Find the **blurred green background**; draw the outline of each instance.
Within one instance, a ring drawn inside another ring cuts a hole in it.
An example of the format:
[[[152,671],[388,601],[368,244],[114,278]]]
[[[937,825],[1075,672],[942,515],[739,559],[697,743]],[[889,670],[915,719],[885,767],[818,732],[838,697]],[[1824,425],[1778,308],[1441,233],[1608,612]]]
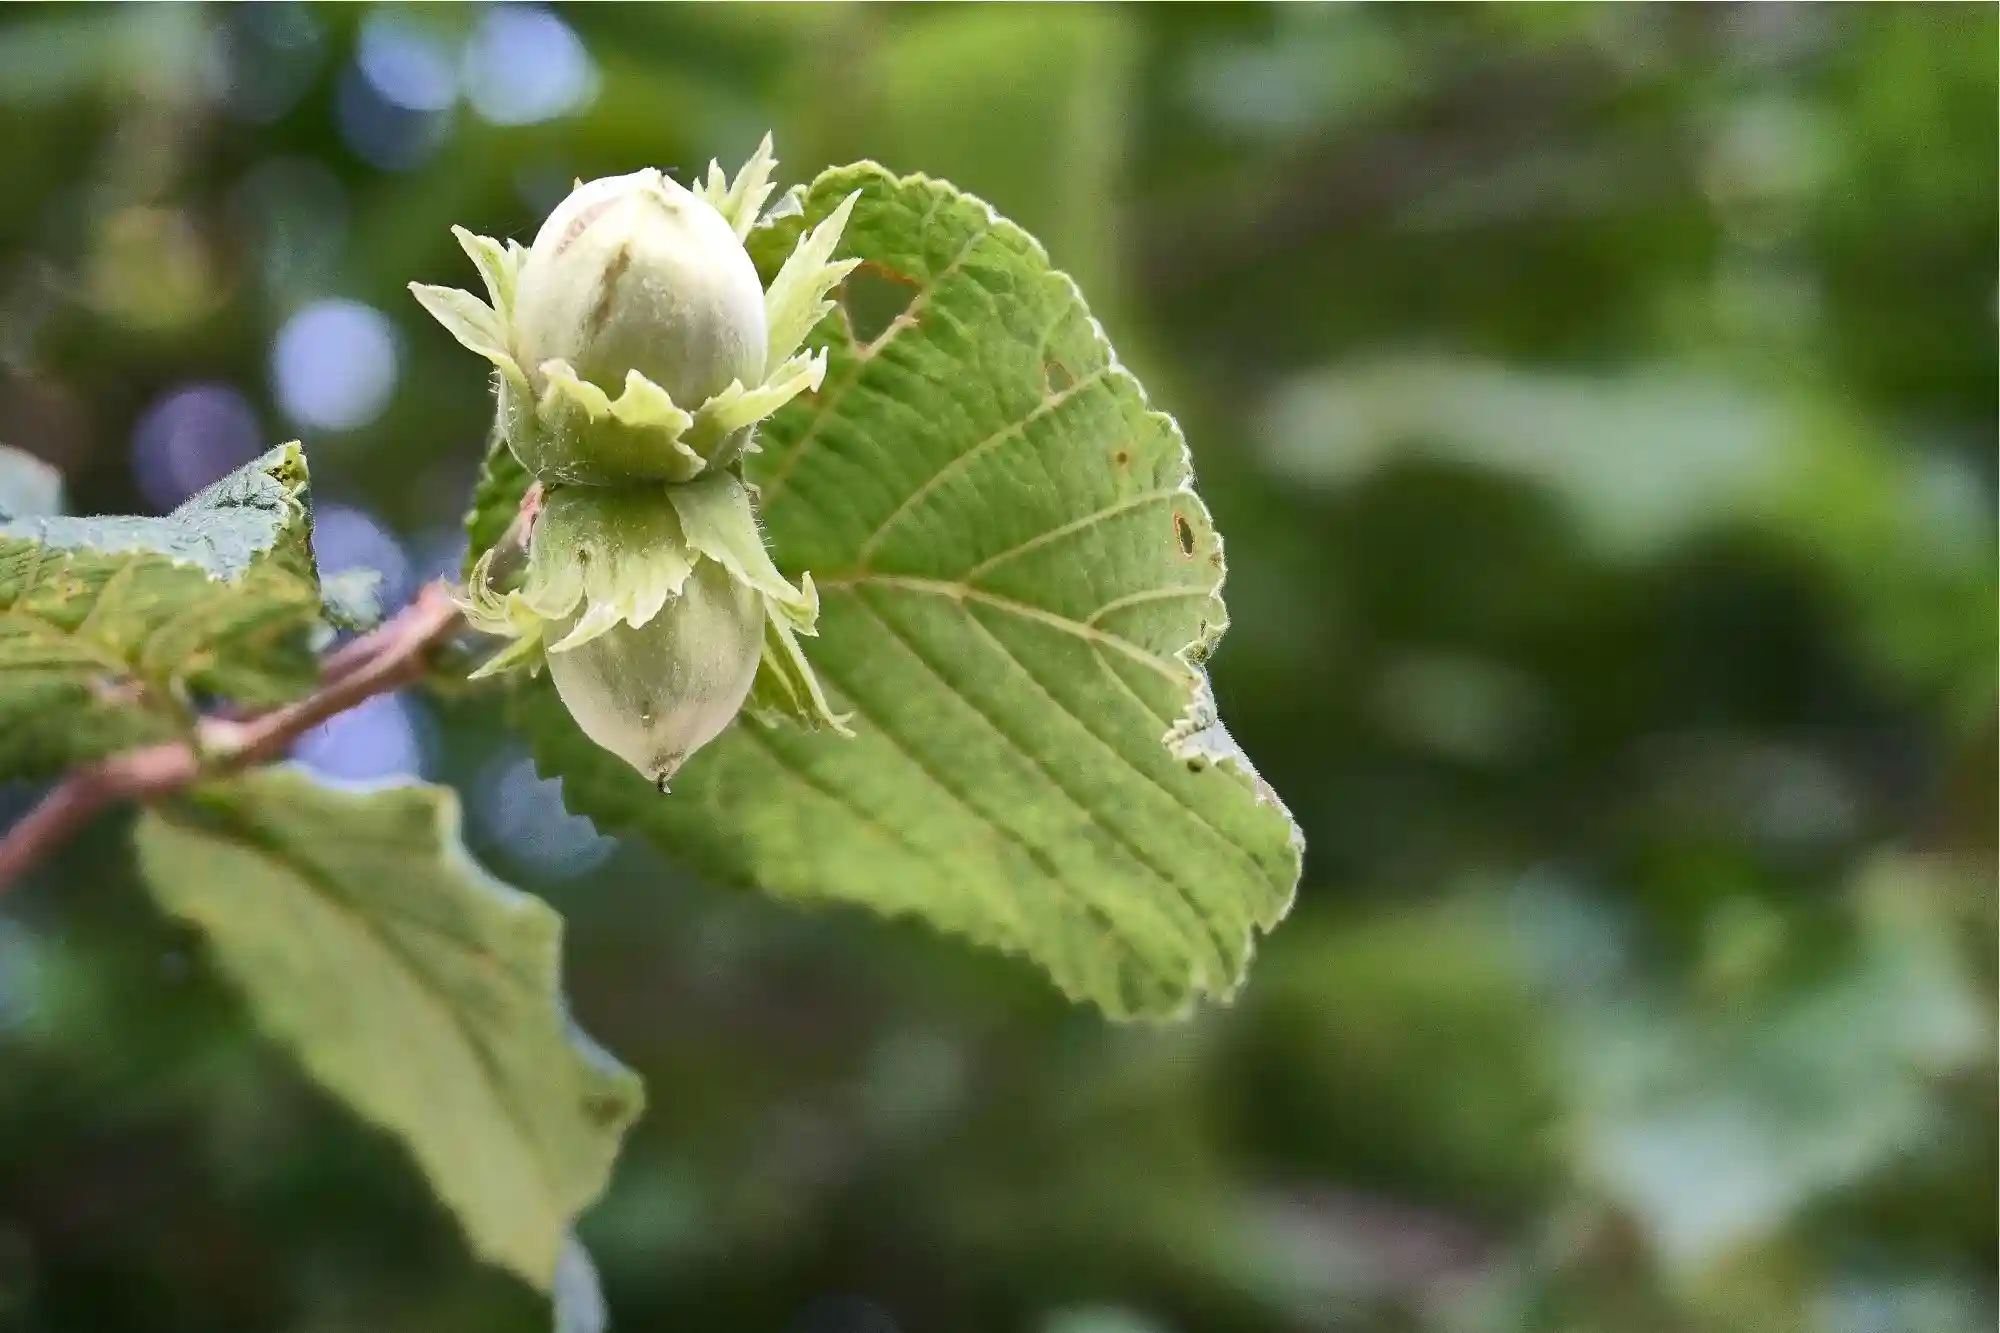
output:
[[[597,838],[475,701],[385,698],[308,738],[300,757],[338,779],[415,772],[460,786],[478,854],[567,914],[572,1002],[583,1024],[648,1078],[652,1103],[605,1201],[582,1221],[619,1330],[748,1333],[1652,1333],[1970,1333],[1995,1324],[1996,19],[1993,6],[334,7],[10,6],[0,27],[0,436],[61,466],[79,511],[159,511],[273,442],[302,437],[312,459],[325,563],[383,569],[397,596],[447,568],[489,412],[483,379],[402,288],[471,278],[447,225],[527,238],[574,177],[738,161],[772,127],[788,182],[858,156],[954,179],[1041,235],[1161,405],[1180,415],[1229,550],[1232,629],[1212,667],[1224,717],[1307,831],[1307,882],[1236,1005],[1170,1028],[1113,1029],[1009,963],[857,914],[809,915],[693,883],[652,852]],[[48,1333],[493,1333],[548,1325],[529,1291],[473,1262],[394,1144],[350,1119],[259,1040],[194,943],[143,905],[111,823],[0,915],[0,1328]]]

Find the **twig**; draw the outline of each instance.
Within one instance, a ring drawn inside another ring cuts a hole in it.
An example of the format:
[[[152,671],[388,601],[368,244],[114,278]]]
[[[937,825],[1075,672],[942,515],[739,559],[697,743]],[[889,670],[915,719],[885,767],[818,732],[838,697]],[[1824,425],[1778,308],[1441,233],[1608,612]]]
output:
[[[410,605],[375,630],[345,646],[325,661],[321,686],[306,698],[243,722],[207,720],[194,740],[169,742],[113,755],[70,774],[0,839],[0,892],[6,889],[82,829],[105,807],[126,800],[153,801],[188,787],[199,779],[247,767],[279,756],[303,733],[375,696],[407,684],[423,674],[427,652],[463,627],[463,619],[445,583],[427,585]]]

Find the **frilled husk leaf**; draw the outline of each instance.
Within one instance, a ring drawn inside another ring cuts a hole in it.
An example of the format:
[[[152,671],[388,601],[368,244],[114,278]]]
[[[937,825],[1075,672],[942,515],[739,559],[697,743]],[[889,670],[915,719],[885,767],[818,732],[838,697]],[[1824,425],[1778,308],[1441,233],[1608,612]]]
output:
[[[777,570],[762,542],[748,488],[729,472],[712,472],[686,484],[620,488],[556,487],[545,492],[532,534],[527,565],[517,587],[503,593],[490,584],[496,551],[489,551],[474,568],[466,600],[467,617],[476,629],[513,639],[513,644],[474,673],[483,676],[520,665],[536,666],[542,653],[560,653],[581,646],[618,625],[643,626],[677,596],[699,560],[715,561],[731,578],[763,595],[772,614],[799,632],[812,633],[818,604],[809,579],[796,588]]]
[[[482,275],[489,300],[449,287],[410,284],[416,299],[461,343],[493,364],[499,373],[500,416],[509,446],[523,466],[547,484],[612,486],[632,481],[684,482],[732,464],[754,446],[754,427],[800,393],[818,390],[826,370],[825,354],[798,351],[808,333],[833,307],[829,295],[860,261],[832,260],[855,201],[851,197],[800,241],[764,294],[768,367],[760,384],[731,383],[696,406],[676,403],[665,389],[635,370],[615,387],[592,383],[562,359],[524,366],[514,319],[514,293],[528,250],[513,241],[501,242],[454,227],[454,233]],[[772,190],[770,178],[776,166],[768,136],[748,163],[727,183],[717,164],[694,193],[716,209],[740,239],[747,236]]]
[[[494,550],[482,556],[472,572],[464,603],[472,625],[509,642],[474,674],[482,677],[517,667],[539,670],[551,654],[575,653],[616,629],[638,629],[659,617],[707,561],[760,597],[765,621],[760,661],[748,706],[757,718],[846,732],[845,719],[833,711],[800,646],[799,636],[815,633],[817,598],[809,575],[796,588],[777,571],[762,543],[750,491],[728,470],[755,445],[755,426],[800,393],[819,390],[826,374],[826,353],[799,350],[809,331],[833,308],[829,295],[859,262],[833,259],[854,203],[853,197],[801,239],[764,294],[768,369],[760,384],[731,383],[691,410],[638,371],[614,387],[587,381],[566,360],[522,365],[514,299],[528,249],[454,228],[454,234],[482,276],[487,300],[450,288],[411,284],[417,298],[458,340],[497,368],[498,428],[516,457],[545,487],[525,570],[511,591],[493,587]],[[765,213],[776,165],[769,136],[732,180],[714,162],[694,193],[713,207],[741,241],[760,222],[798,209],[796,190]]]
[[[811,730],[828,729],[849,737],[848,714],[837,714],[831,708],[790,623],[767,605],[765,636],[760,665],[745,707],[758,723],[771,726],[785,721]]]

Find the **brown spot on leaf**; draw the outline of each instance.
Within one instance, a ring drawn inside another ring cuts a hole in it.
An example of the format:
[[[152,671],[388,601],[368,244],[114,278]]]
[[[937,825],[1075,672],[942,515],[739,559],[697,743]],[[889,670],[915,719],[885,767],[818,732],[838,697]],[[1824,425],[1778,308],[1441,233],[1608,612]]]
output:
[[[1115,465],[1122,467],[1128,465],[1130,461],[1130,454],[1128,449],[1120,447],[1113,454],[1113,461]]]
[[[616,1123],[623,1119],[627,1113],[625,1104],[621,1098],[607,1093],[592,1092],[585,1095],[583,1108],[586,1116],[595,1123],[605,1125]]]

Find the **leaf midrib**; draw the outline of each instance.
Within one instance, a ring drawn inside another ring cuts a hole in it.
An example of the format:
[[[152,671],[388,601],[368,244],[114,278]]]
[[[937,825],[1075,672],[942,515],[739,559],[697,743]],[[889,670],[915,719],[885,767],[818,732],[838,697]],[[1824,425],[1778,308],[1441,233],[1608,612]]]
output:
[[[822,592],[856,593],[868,587],[895,589],[960,601],[970,601],[1041,623],[1058,631],[1117,651],[1174,682],[1189,686],[1193,685],[1193,668],[1160,656],[1123,637],[1041,607],[987,591],[959,581],[912,576],[868,573],[815,579],[815,587]]]
[[[864,347],[853,340],[850,327],[844,345],[855,360],[854,370],[828,392],[796,444],[777,460],[771,472],[758,483],[767,505],[785,490],[793,473],[817,435],[822,424],[833,414],[841,401],[865,375],[868,366],[909,328],[917,326],[919,316],[943,284],[956,274],[995,228],[991,222],[973,234],[955,256],[918,289],[907,306],[878,340]],[[934,201],[924,223],[941,203]]]

